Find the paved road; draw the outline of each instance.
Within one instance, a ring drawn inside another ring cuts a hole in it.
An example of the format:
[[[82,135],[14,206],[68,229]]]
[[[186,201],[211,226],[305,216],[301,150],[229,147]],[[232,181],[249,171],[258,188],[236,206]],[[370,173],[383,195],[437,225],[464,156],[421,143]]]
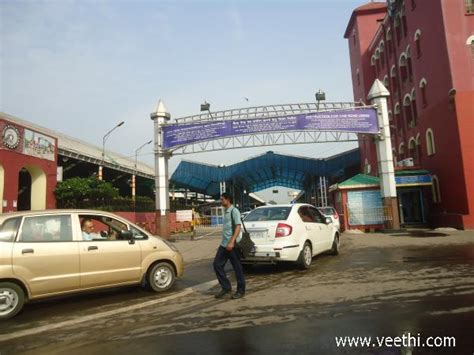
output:
[[[292,353],[342,354],[349,353],[374,354],[428,354],[435,353],[458,354],[472,354],[474,350],[473,328],[474,324],[474,233],[456,233],[452,235],[419,233],[395,236],[371,235],[344,235],[342,239],[342,251],[340,256],[321,255],[315,258],[311,269],[303,272],[291,266],[259,267],[247,274],[248,293],[245,299],[237,301],[228,300],[216,301],[212,296],[217,289],[210,282],[201,287],[196,286],[214,279],[210,264],[217,240],[209,237],[193,242],[178,241],[177,245],[183,251],[188,262],[186,276],[167,295],[156,295],[133,287],[30,304],[18,317],[1,324],[0,337],[21,335],[24,330],[32,334],[0,342],[1,355],[22,352],[36,354],[49,353],[87,354],[112,353],[170,354],[203,353],[211,354]],[[424,340],[429,336],[455,336],[457,347],[438,349],[423,347],[382,347],[375,344],[368,347],[337,348],[335,336],[401,336],[407,332]],[[145,307],[135,308],[145,302],[153,303]]]

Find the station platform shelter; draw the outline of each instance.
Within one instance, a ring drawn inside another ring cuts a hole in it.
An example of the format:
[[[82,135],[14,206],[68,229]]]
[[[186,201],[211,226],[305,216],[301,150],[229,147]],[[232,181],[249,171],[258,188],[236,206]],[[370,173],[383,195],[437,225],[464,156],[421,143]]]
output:
[[[136,169],[134,159],[129,159],[107,150],[102,159],[102,148],[61,133],[5,113],[0,113],[0,213],[27,210],[36,210],[47,209],[56,207],[54,192],[57,182],[72,177],[87,177],[96,175],[100,164],[104,166],[103,177],[105,181],[113,182],[114,187],[118,188],[122,196],[131,195],[130,179],[134,173],[136,177],[137,195],[147,195],[153,198],[154,176],[154,168],[138,161]]]

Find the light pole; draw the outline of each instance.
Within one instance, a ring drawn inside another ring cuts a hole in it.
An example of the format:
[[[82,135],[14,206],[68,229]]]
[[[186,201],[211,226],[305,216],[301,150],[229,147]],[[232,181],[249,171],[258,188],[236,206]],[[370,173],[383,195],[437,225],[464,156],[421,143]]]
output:
[[[121,126],[126,122],[122,121],[120,123],[115,126],[110,130],[103,136],[102,152],[101,159],[101,163],[99,167],[98,178],[100,180],[104,179],[103,178],[103,166],[105,158],[105,144],[110,135],[113,131]]]
[[[153,140],[151,140],[143,144],[135,150],[135,158],[134,169],[134,173],[132,176],[132,196],[133,206],[135,210],[135,204],[136,188],[136,184],[137,166],[138,154],[142,148],[143,148],[147,145],[151,144]]]
[[[210,119],[215,119],[212,116],[210,109],[210,103],[209,103],[205,101],[204,102],[204,103],[200,105],[200,111],[202,112],[206,111],[208,112],[210,117],[212,118]]]
[[[326,100],[325,93],[320,89],[315,93],[315,97],[317,102],[317,109],[319,112],[319,105],[320,101],[322,101]]]

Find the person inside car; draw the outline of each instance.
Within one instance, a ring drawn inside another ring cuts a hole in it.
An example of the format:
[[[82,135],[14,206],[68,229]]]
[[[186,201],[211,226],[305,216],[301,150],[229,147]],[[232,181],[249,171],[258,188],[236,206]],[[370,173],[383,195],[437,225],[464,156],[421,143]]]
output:
[[[100,234],[94,232],[94,225],[92,220],[90,219],[84,218],[81,223],[82,236],[83,240],[87,240],[104,239]]]

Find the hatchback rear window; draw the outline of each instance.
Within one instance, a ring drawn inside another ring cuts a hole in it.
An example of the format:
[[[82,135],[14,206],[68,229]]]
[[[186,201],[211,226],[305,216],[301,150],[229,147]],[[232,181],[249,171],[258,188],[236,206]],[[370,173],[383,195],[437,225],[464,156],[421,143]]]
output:
[[[268,221],[287,220],[291,210],[291,207],[262,207],[264,208],[259,208],[252,211],[248,215],[245,219],[246,222],[257,221]]]
[[[18,218],[12,218],[5,221],[3,223],[0,228],[0,242],[13,242],[16,236],[20,222],[21,222],[21,217],[16,217]]]

